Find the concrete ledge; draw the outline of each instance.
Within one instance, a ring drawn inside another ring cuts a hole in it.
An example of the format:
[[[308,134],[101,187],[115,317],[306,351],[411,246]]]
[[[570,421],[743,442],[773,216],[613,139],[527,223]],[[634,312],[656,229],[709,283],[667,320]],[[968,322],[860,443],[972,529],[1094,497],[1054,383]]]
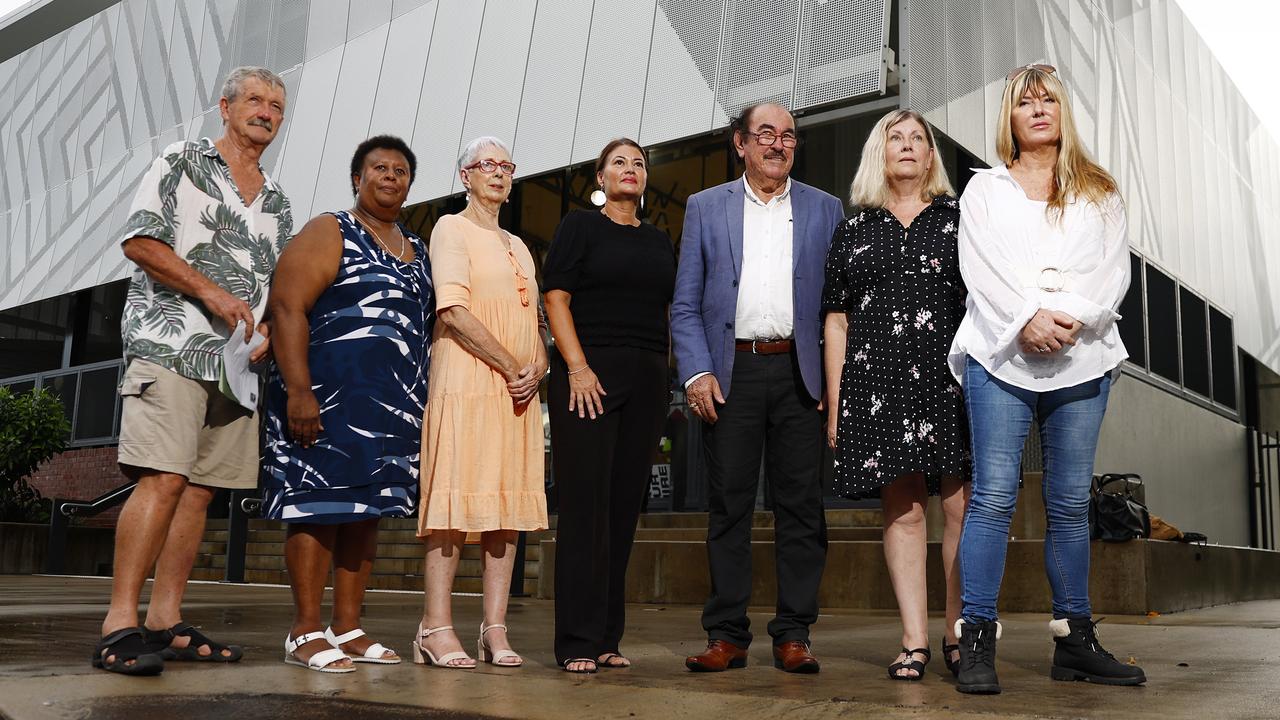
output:
[[[1127,614],[1164,613],[1248,600],[1280,598],[1280,553],[1253,549],[1140,540],[1123,543],[1092,543],[1091,599],[1095,614]],[[636,541],[627,575],[627,602],[654,604],[704,602],[709,591],[707,556],[704,541]],[[897,609],[880,542],[867,541],[830,541],[827,562],[819,599],[823,608]],[[1051,594],[1044,571],[1043,540],[1010,541],[999,608],[1004,612],[1051,612]],[[775,604],[776,582],[774,549],[772,542],[753,542],[752,605],[769,607]],[[928,545],[928,601],[931,608],[941,609],[944,597],[940,542]],[[554,539],[543,540],[541,572],[538,581],[538,598],[554,598]]]

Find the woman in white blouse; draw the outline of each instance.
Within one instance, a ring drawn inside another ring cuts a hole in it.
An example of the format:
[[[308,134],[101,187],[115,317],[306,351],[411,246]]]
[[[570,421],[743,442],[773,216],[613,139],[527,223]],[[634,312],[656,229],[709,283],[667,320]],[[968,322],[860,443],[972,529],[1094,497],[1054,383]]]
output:
[[[996,608],[1021,472],[1021,452],[1033,418],[1038,423],[1045,464],[1043,481],[1047,519],[1045,565],[1053,596],[1054,678],[1134,686],[1146,681],[1141,668],[1119,662],[1098,644],[1089,602],[1089,504],[1094,455],[1110,387],[1127,355],[1115,322],[1130,279],[1125,210],[1113,177],[1091,159],[1076,131],[1067,92],[1050,65],[1018,67],[1007,79],[997,126],[996,148],[1003,165],[978,172],[962,194],[959,240],[960,269],[968,290],[966,313],[949,352],[952,371],[963,384],[972,437],[973,487],[959,549],[963,604],[957,630],[961,648],[958,690],[973,693],[1000,693],[994,664],[996,641],[1000,634]]]

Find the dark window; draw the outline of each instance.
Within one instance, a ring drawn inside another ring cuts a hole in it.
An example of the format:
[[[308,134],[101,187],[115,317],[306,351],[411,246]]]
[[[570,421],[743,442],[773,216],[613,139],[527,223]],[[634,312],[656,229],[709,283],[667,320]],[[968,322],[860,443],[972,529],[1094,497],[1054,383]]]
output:
[[[16,395],[27,393],[34,389],[35,385],[35,380],[27,380],[21,382],[13,383],[5,386],[10,390],[11,394]]]
[[[1146,367],[1146,356],[1145,329],[1143,307],[1143,296],[1142,259],[1137,254],[1131,253],[1131,282],[1118,311],[1122,317],[1118,324],[1121,338],[1128,352],[1130,362]]]
[[[74,373],[50,377],[44,377],[42,385],[60,399],[64,409],[64,413],[69,423],[74,422],[75,403],[78,380],[78,375]]]
[[[128,286],[127,279],[92,288],[81,295],[77,304],[80,316],[76,318],[71,360],[73,366],[122,358],[121,319]]]
[[[106,438],[114,435],[116,415],[116,392],[118,380],[118,366],[83,372],[81,376],[79,402],[73,435],[74,440]]]
[[[1205,301],[1184,288],[1180,288],[1179,293],[1183,383],[1186,388],[1206,397],[1211,395],[1209,366],[1208,333]]]
[[[1150,264],[1145,269],[1145,288],[1147,295],[1147,319],[1149,354],[1148,361],[1150,370],[1176,383],[1180,382],[1177,307],[1177,289],[1173,279]]]
[[[62,365],[64,343],[72,295],[64,295],[0,311],[0,378],[59,369]]]
[[[1210,305],[1209,312],[1210,350],[1212,369],[1213,400],[1233,409],[1237,409],[1236,379],[1236,354],[1233,332],[1232,319]]]

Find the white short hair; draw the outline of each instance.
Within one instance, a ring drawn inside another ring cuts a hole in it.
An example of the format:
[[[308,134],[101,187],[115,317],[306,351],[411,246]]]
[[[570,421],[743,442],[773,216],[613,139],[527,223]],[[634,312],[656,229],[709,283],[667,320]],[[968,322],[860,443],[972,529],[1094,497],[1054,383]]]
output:
[[[278,75],[266,68],[254,66],[242,66],[234,69],[227,76],[222,86],[222,96],[230,102],[235,101],[242,91],[245,80],[255,78],[269,85],[279,87],[287,98],[287,89],[283,80]]]
[[[474,163],[481,150],[488,147],[496,147],[501,149],[511,156],[510,147],[502,140],[493,136],[481,136],[469,142],[465,147],[459,157],[457,163],[458,170],[462,170]]]

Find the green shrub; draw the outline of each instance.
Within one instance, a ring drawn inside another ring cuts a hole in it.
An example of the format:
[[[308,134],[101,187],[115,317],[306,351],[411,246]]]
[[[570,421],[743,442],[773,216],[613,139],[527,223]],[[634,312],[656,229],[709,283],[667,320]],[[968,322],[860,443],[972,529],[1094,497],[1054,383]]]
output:
[[[38,388],[26,393],[15,395],[7,388],[0,388],[0,521],[19,522],[47,522],[49,517],[49,504],[26,480],[40,464],[65,449],[70,428],[61,400],[48,390]]]

